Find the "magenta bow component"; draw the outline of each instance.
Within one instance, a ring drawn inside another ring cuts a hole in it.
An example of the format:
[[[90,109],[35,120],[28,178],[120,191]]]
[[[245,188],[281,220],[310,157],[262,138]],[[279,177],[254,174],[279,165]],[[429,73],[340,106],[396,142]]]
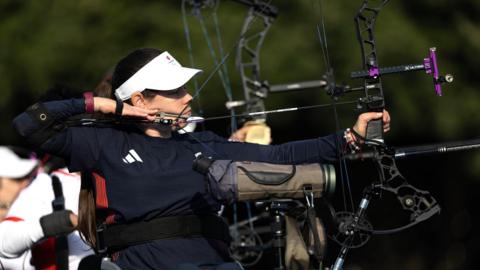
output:
[[[424,58],[424,66],[426,73],[432,75],[434,84],[435,91],[438,96],[442,96],[441,84],[442,82],[440,79],[439,70],[438,70],[436,54],[436,49],[437,48],[433,47],[429,49],[429,56],[428,58]]]
[[[441,75],[440,74],[437,63],[436,50],[437,48],[433,47],[429,49],[429,56],[423,59],[423,64],[411,64],[395,66],[385,67],[380,68],[376,66],[370,66],[367,71],[355,71],[351,73],[351,78],[364,78],[375,79],[381,75],[416,71],[425,70],[425,72],[433,77],[434,88],[437,95],[442,97],[442,90],[441,85],[444,83],[450,83],[455,79],[451,74]]]
[[[379,68],[377,67],[371,67],[369,70],[369,76],[373,78],[378,77],[380,74]]]

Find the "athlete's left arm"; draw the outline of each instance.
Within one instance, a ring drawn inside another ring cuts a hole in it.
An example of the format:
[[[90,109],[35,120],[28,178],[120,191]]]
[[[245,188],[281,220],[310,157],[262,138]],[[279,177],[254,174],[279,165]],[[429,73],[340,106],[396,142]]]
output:
[[[278,145],[263,145],[233,142],[229,143],[224,142],[216,146],[217,152],[222,153],[220,159],[230,159],[240,161],[253,161],[283,164],[322,163],[332,163],[338,161],[339,146],[342,150],[345,146],[344,130],[322,137],[308,140],[294,141]],[[360,114],[353,128],[360,136],[365,136],[366,128],[369,121],[375,119],[383,118],[384,126],[384,132],[389,131],[390,117],[387,111],[382,112],[384,113],[370,112]]]
[[[314,163],[320,162],[323,163],[330,163],[336,161],[337,157],[337,142],[342,146],[345,142],[342,132],[337,133],[322,137],[308,140],[294,141],[278,145],[264,145],[248,143],[222,141],[218,140],[211,145],[217,155],[214,156],[215,159],[229,159],[239,161],[252,161],[273,163],[280,164],[291,164]]]

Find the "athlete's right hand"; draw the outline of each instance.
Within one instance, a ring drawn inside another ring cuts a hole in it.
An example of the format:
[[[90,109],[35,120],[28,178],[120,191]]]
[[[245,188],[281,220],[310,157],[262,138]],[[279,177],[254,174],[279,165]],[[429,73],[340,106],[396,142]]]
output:
[[[122,112],[122,116],[138,117],[144,119],[151,121],[155,121],[156,114],[159,112],[155,109],[148,109],[130,105],[131,104],[124,103],[123,111]]]
[[[130,105],[126,103],[123,103],[122,117],[123,116],[136,117],[147,120],[151,121],[155,120],[155,117],[158,111],[153,109],[148,109]],[[100,97],[94,97],[94,111],[99,112],[105,114],[114,114],[116,109],[116,101],[112,99]]]

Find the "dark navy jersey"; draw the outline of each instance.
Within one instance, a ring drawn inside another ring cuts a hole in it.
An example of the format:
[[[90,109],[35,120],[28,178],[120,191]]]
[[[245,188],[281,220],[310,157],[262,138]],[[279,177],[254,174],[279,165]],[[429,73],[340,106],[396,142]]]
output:
[[[196,152],[218,159],[245,160],[283,164],[320,163],[333,162],[336,158],[336,140],[340,138],[339,134],[308,140],[291,142],[279,145],[271,146],[235,142],[231,142],[210,132],[201,132],[189,134],[175,134],[170,138],[149,137],[135,129],[84,127],[71,127],[51,138],[40,147],[45,151],[62,156],[67,160],[71,171],[92,171],[100,175],[104,182],[100,182],[104,195],[99,203],[97,193],[97,206],[110,210],[115,214],[115,221],[119,223],[155,217],[189,215],[193,214],[200,215],[218,212],[219,206],[206,191],[203,175],[191,169]],[[128,248],[130,251],[120,256],[120,261],[135,264],[135,256],[152,256],[172,267],[179,263],[193,262],[200,265],[217,264],[229,257],[219,252],[224,249],[202,238],[197,239],[159,240],[151,243]],[[54,118],[59,120],[84,112],[84,99],[48,102],[44,105]],[[22,135],[27,136],[39,128],[26,112],[14,119],[14,125]]]

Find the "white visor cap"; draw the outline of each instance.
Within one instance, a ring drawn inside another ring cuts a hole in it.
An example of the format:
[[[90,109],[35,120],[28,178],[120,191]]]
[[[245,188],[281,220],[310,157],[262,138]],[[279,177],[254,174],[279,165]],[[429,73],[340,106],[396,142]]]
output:
[[[119,87],[114,91],[117,98],[123,101],[129,99],[134,92],[148,89],[162,91],[174,90],[184,85],[194,76],[203,70],[183,67],[180,64],[175,58],[165,51],[153,59],[140,69]]]
[[[0,177],[13,178],[19,178],[27,176],[38,164],[37,160],[29,159],[23,159],[17,156],[13,151],[6,147],[1,146],[0,149]]]

